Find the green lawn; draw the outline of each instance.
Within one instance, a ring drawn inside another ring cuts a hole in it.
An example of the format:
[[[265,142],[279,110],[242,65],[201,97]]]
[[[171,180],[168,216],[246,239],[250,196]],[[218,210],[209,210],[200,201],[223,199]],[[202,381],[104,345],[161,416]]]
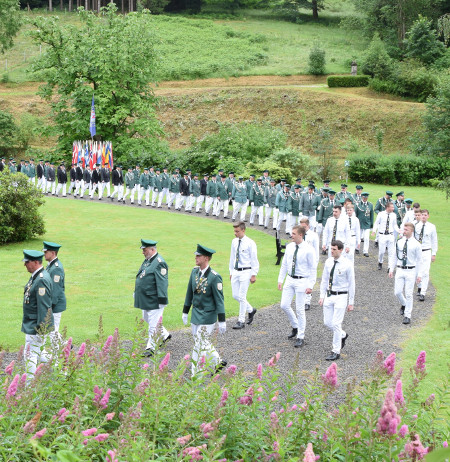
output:
[[[59,255],[66,271],[66,288],[68,307],[62,318],[62,325],[68,326],[68,335],[73,337],[76,343],[95,336],[98,329],[99,316],[103,315],[104,333],[112,333],[117,326],[125,338],[133,332],[135,318],[141,315],[141,311],[133,307],[133,295],[135,276],[143,260],[139,239],[146,238],[157,240],[159,250],[169,264],[169,304],[165,311],[164,322],[169,329],[182,326],[181,316],[187,284],[191,270],[195,265],[194,252],[198,242],[216,250],[211,266],[223,277],[227,316],[238,315],[238,303],[232,298],[228,269],[231,241],[234,236],[232,225],[196,216],[184,216],[142,208],[122,207],[96,202],[66,200],[47,198],[44,210],[47,233],[41,238],[0,248],[0,288],[2,312],[2,331],[0,347],[16,349],[24,342],[21,329],[23,287],[30,278],[22,262],[22,249],[42,249],[42,240],[54,241],[63,244]],[[250,229],[247,234],[257,241],[261,268],[257,281],[250,289],[248,299],[256,308],[277,302],[280,297],[274,272],[279,271],[275,264],[275,244],[273,238],[263,233]]]

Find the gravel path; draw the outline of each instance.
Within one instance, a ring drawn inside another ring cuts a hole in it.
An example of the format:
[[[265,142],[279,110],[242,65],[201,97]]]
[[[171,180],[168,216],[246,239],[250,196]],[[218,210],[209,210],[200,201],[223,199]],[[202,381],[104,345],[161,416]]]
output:
[[[410,332],[423,326],[431,315],[435,296],[435,289],[430,284],[425,302],[419,302],[415,295],[411,324],[407,326],[402,324],[402,317],[399,313],[400,306],[394,294],[394,281],[389,279],[385,268],[381,271],[377,270],[377,253],[372,240],[369,252],[370,258],[355,254],[356,293],[355,300],[355,311],[346,313],[343,327],[349,337],[337,363],[340,382],[346,382],[364,375],[368,366],[373,360],[378,349],[387,354],[393,351],[401,355],[400,343]],[[252,325],[242,330],[231,329],[238,318],[227,318],[227,334],[217,337],[216,346],[221,356],[231,364],[236,364],[247,376],[255,375],[257,363],[266,363],[276,352],[281,352],[281,359],[278,365],[281,371],[287,373],[297,366],[300,374],[305,376],[317,367],[323,372],[331,364],[324,359],[331,350],[332,334],[323,324],[322,311],[318,304],[319,277],[312,297],[311,310],[306,312],[307,321],[304,347],[300,349],[293,348],[294,341],[286,339],[291,330],[287,317],[278,304],[259,309]],[[191,352],[193,344],[190,328],[185,328],[172,332],[172,339],[167,343],[165,350],[171,352],[171,363],[175,364],[186,354]],[[4,360],[4,365],[16,357],[17,353],[8,353]],[[274,236],[273,229],[265,230],[257,225],[252,227]],[[156,211],[182,214],[183,212],[168,210],[164,207]],[[104,203],[121,207],[125,205],[107,200]],[[209,219],[220,220],[231,223],[230,219],[225,220],[210,216]],[[252,288],[250,288],[247,299],[252,300]],[[326,256],[321,256],[322,267]],[[388,266],[386,255],[384,267]]]

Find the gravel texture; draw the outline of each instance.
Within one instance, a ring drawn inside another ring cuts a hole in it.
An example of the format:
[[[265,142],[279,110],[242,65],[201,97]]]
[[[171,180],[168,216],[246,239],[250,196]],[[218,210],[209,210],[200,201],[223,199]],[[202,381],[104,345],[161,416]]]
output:
[[[400,305],[394,294],[394,280],[389,278],[386,272],[387,254],[382,272],[377,269],[377,252],[371,240],[368,259],[361,254],[355,256],[356,291],[354,312],[346,312],[343,327],[349,337],[338,361],[338,376],[341,383],[351,381],[362,377],[374,359],[377,351],[382,350],[386,355],[394,351],[401,357],[401,350],[400,346],[406,335],[423,326],[431,315],[435,296],[435,288],[430,284],[425,302],[419,302],[415,294],[411,324],[406,326],[402,324],[402,317],[399,312]],[[282,356],[277,366],[281,372],[288,373],[296,366],[301,377],[305,377],[317,367],[323,373],[330,364],[325,358],[331,351],[332,333],[323,324],[322,310],[318,303],[320,278],[318,278],[313,294],[310,310],[306,312],[307,321],[305,339],[305,345],[299,349],[293,347],[295,341],[286,339],[291,332],[291,328],[286,316],[278,304],[258,309],[252,325],[240,330],[231,329],[238,318],[227,318],[227,332],[223,335],[217,335],[214,341],[222,358],[230,364],[235,364],[246,375],[250,377],[256,374],[257,363],[266,363],[275,353],[280,352]],[[176,364],[186,354],[190,354],[193,346],[190,327],[171,332],[172,338],[163,348],[171,354],[171,364]],[[3,367],[17,357],[17,353],[6,353],[3,363]],[[128,203],[124,205],[104,198],[103,202],[112,206],[137,206]],[[274,236],[274,231],[254,225],[253,227]],[[168,210],[164,204],[162,209],[155,210],[181,214],[186,212]],[[231,218],[225,219],[209,216],[208,219],[219,220],[231,223]],[[252,285],[248,292],[248,300],[252,302]],[[278,266],[274,275],[274,284],[277,283]],[[320,262],[322,268],[326,257],[321,255]],[[282,232],[282,241],[289,238]],[[194,211],[191,215],[204,217],[204,213],[196,215]],[[274,267],[276,261],[274,251]]]

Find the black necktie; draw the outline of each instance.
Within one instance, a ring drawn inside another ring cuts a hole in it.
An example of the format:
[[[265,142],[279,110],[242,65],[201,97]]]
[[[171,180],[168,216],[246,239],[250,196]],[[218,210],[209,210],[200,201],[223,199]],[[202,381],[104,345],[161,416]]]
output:
[[[419,236],[419,242],[422,244],[423,237],[425,224],[424,222]]]
[[[334,240],[336,239],[336,235],[337,231],[338,220],[336,218],[335,223],[333,230],[333,234],[332,239]]]
[[[402,265],[405,266],[407,265],[407,245],[408,239],[406,239],[404,244],[403,251],[403,261]]]
[[[237,248],[235,262],[234,269],[236,269],[237,270],[239,266],[238,267],[239,259],[239,253],[241,242],[240,238],[239,241],[238,246]]]
[[[351,221],[351,217],[349,217],[349,224],[351,230],[352,225]]]
[[[300,245],[296,244],[296,248],[294,254],[292,263],[291,274],[292,277],[295,276],[296,261],[297,257],[298,250],[299,246]]]
[[[333,279],[335,268],[336,265],[338,261],[336,260],[335,259],[334,264],[330,272],[330,274],[328,286],[328,291],[327,295],[330,296],[331,294]]]
[[[385,234],[389,234],[390,232],[390,214],[387,214],[387,218],[386,225]]]

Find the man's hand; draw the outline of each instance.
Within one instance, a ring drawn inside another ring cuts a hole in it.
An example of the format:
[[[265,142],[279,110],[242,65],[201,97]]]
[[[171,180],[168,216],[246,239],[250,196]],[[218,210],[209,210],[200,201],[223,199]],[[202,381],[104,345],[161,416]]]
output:
[[[188,315],[187,313],[183,313],[182,316],[182,320],[184,325],[186,326],[188,323]]]
[[[393,272],[394,271],[389,271],[389,278],[391,278],[392,279],[394,275]]]
[[[226,331],[226,322],[220,322],[218,323],[219,329],[219,334],[224,334]]]
[[[254,274],[252,277],[251,275],[250,282],[252,284],[256,282],[256,277]]]
[[[349,253],[350,249],[349,247],[346,247],[345,252],[348,253]]]
[[[326,250],[326,246],[324,244],[322,247],[323,252],[324,251]]]
[[[354,309],[354,305],[348,305],[347,310],[349,311],[353,311]]]
[[[279,282],[278,285],[278,290],[280,290],[281,292],[282,288],[282,283]]]
[[[417,277],[416,282],[418,284],[421,282],[422,278],[421,277]]]
[[[319,301],[319,306],[323,306],[324,299],[322,298],[320,298]]]
[[[305,291],[305,293],[309,295],[310,294],[312,293],[312,289],[311,288],[307,288]]]
[[[431,260],[433,263],[436,259],[436,256],[434,255],[431,256]]]

